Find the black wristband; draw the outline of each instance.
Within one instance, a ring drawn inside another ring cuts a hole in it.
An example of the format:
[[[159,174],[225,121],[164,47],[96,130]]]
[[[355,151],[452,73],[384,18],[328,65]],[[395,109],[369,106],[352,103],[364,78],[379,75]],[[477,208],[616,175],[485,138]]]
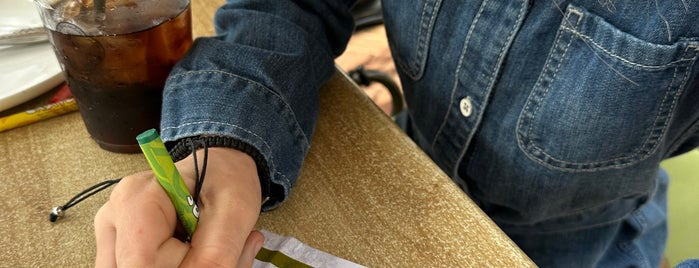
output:
[[[169,152],[175,162],[182,160],[198,149],[206,147],[225,147],[238,150],[247,154],[255,161],[256,165],[262,193],[262,200],[266,200],[270,194],[271,180],[266,160],[260,152],[254,147],[237,139],[229,137],[215,136],[199,136],[186,138],[175,141]]]

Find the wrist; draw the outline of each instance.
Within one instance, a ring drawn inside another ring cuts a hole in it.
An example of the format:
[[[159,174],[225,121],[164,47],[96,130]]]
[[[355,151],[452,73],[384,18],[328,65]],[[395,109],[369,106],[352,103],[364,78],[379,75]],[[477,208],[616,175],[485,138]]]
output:
[[[271,178],[269,172],[266,159],[256,148],[249,144],[231,137],[217,136],[203,135],[199,136],[184,138],[168,144],[170,148],[169,152],[175,162],[177,162],[191,155],[193,151],[198,150],[205,147],[210,149],[217,148],[221,148],[234,149],[247,155],[253,160],[256,167],[261,193],[260,195],[263,201],[269,197],[270,193]]]
[[[195,162],[193,153],[176,163],[176,164],[181,173],[186,184],[192,194],[196,192],[195,180],[197,173],[204,178],[199,196],[199,202],[203,204],[211,203],[206,200],[214,196],[227,195],[242,202],[245,202],[244,207],[260,207],[262,200],[261,187],[260,187],[256,164],[252,157],[241,151],[235,149],[223,147],[216,147],[212,148],[200,149],[195,151],[197,160]],[[205,166],[203,164],[205,157],[207,162]]]

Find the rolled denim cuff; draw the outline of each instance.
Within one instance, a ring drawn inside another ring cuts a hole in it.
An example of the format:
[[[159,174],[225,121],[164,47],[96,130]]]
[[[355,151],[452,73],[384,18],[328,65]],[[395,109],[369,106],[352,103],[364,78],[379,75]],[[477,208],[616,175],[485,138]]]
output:
[[[308,121],[301,123],[296,120],[297,113],[293,112],[286,100],[266,87],[234,74],[221,71],[185,71],[176,69],[168,80],[164,95],[161,125],[161,136],[166,143],[180,140],[185,138],[203,136],[228,137],[236,140],[236,145],[243,149],[248,148],[248,152],[254,152],[252,156],[256,159],[260,178],[269,178],[268,195],[270,199],[263,204],[264,211],[275,208],[288,198],[290,191],[296,180],[304,158],[310,146],[309,142],[312,129]],[[306,113],[299,117],[314,120],[316,116]],[[305,103],[310,107],[318,105],[311,98]]]

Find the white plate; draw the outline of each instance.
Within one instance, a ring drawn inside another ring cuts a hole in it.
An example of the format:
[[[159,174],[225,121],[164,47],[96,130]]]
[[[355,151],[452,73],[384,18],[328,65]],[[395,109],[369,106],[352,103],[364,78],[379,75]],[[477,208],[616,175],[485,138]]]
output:
[[[0,112],[27,101],[55,87],[63,81],[62,71],[51,46],[48,42],[25,46],[0,46]],[[0,32],[8,32],[19,28],[41,26],[41,20],[32,0],[0,0]]]

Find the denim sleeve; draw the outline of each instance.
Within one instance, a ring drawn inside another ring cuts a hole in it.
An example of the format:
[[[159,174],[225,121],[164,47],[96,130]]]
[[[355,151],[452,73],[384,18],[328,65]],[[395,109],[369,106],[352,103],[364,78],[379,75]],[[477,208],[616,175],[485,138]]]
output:
[[[164,141],[171,143],[185,138],[203,135],[228,137],[255,148],[263,156],[268,174],[260,174],[261,179],[270,179],[270,199],[264,204],[264,209],[270,209],[277,206],[288,197],[289,192],[296,180],[304,158],[309,148],[318,112],[318,89],[334,72],[333,58],[343,51],[353,30],[353,22],[349,7],[353,1],[347,0],[326,1],[306,0],[281,1],[275,0],[229,0],[215,14],[216,37],[200,38],[195,41],[188,54],[176,65],[167,81],[163,97],[161,132]]]

